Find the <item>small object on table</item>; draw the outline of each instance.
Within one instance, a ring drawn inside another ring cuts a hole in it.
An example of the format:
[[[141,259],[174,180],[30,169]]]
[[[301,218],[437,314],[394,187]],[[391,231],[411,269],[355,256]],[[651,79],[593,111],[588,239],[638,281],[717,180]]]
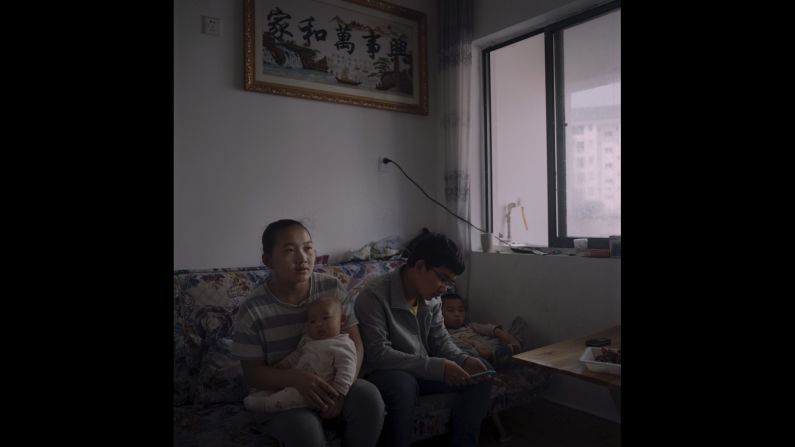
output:
[[[611,344],[611,339],[609,338],[595,338],[587,340],[586,341],[586,346],[597,347],[606,346]]]

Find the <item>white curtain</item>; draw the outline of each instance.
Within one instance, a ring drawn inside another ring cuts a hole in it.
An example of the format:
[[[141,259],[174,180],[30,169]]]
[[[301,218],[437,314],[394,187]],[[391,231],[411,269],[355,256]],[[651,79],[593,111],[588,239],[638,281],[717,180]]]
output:
[[[452,211],[478,226],[478,222],[472,222],[470,198],[471,178],[469,166],[469,158],[473,143],[470,130],[472,126],[470,115],[472,54],[473,10],[472,0],[439,0],[439,65],[440,69],[439,82],[441,105],[440,122],[444,163],[445,204]],[[454,240],[465,253],[471,249],[470,237],[470,227],[464,222],[446,213],[445,233]]]

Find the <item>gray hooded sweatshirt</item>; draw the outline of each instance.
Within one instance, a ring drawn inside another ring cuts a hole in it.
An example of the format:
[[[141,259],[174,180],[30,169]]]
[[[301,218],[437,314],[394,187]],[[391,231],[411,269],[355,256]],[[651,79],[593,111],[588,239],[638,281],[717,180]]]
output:
[[[364,348],[364,359],[362,369],[363,376],[378,370],[404,370],[422,379],[438,381],[443,381],[445,359],[450,359],[460,365],[470,356],[456,346],[444,326],[440,298],[436,297],[429,300],[418,299],[418,310],[415,318],[406,302],[399,269],[392,272],[373,279],[360,293],[355,301],[355,311]]]

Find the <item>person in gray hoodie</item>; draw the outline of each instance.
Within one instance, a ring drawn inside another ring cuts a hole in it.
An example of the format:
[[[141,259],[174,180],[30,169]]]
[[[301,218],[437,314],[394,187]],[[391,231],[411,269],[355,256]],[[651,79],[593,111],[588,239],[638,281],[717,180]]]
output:
[[[488,362],[462,352],[456,345],[445,328],[439,295],[454,287],[453,280],[465,270],[463,256],[455,243],[444,235],[425,230],[407,245],[407,263],[398,270],[373,279],[361,292],[355,300],[355,310],[364,346],[363,377],[377,386],[383,398],[387,412],[379,444],[394,446],[409,446],[411,441],[413,412],[419,395],[454,392],[458,395],[451,414],[451,444],[455,446],[477,446],[482,419],[486,416],[492,383],[489,379],[473,378],[472,374],[493,369]]]

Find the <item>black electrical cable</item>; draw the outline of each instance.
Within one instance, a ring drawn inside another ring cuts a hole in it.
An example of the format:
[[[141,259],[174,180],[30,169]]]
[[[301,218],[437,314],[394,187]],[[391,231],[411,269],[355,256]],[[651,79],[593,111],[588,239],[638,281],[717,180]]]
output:
[[[450,210],[444,205],[433,198],[416,182],[408,175],[398,163],[388,158],[384,157],[382,160],[383,164],[391,163],[395,164],[400,170],[406,178],[410,180],[414,185],[418,187],[423,194],[430,200],[445,209],[449,213],[455,217],[467,223],[467,224],[483,233],[487,233],[488,232],[476,226],[467,220],[459,216]],[[507,242],[500,238],[495,236],[499,241],[507,243]]]

